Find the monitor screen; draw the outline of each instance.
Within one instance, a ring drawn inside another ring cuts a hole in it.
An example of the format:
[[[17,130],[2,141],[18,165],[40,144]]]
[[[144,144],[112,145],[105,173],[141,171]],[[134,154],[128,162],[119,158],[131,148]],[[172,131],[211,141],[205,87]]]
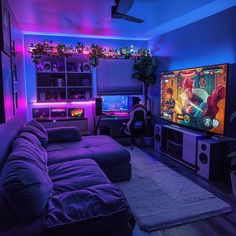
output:
[[[39,119],[42,118],[49,118],[49,108],[33,108],[32,110],[33,118]]]
[[[225,113],[227,80],[228,68],[228,64],[218,64],[220,65],[207,66],[188,69],[170,71],[161,73],[161,92],[160,117],[175,123],[204,131],[220,134],[224,134]]]
[[[109,96],[101,96],[102,100],[102,111],[106,112],[111,111],[128,111],[128,96],[118,95],[111,95]]]
[[[80,117],[80,118],[84,117],[84,109],[82,108],[68,108],[68,116],[71,117]]]
[[[66,117],[66,108],[62,107],[64,108],[61,107],[57,107],[59,108],[51,108],[51,117]]]

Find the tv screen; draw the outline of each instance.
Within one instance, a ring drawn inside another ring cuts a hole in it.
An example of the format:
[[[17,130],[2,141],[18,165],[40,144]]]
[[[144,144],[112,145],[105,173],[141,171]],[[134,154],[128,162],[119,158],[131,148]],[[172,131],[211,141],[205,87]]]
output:
[[[103,112],[116,111],[116,112],[121,111],[128,111],[128,96],[118,95],[112,95],[110,96],[101,96],[102,100],[102,110]]]
[[[207,66],[188,69],[170,71],[161,73],[161,93],[160,116],[164,119],[175,123],[213,133],[220,134],[224,134],[225,113],[226,99],[228,64],[220,64],[218,65]]]

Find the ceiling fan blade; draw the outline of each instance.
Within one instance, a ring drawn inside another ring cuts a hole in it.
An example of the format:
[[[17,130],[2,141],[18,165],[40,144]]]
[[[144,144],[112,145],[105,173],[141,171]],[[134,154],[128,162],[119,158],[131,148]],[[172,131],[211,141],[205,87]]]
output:
[[[131,8],[133,4],[134,0],[118,0],[120,1],[116,1],[117,6],[116,7],[116,12],[123,14],[127,13]]]
[[[145,21],[142,19],[137,18],[129,15],[123,14],[121,14],[117,12],[112,14],[112,18],[121,19],[127,20],[133,22],[137,23],[141,23]]]

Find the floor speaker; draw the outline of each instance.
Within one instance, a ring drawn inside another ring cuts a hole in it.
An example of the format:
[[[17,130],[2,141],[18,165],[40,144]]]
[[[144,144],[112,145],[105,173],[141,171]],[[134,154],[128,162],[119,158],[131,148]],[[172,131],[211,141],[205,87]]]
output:
[[[162,125],[160,124],[155,124],[154,129],[154,150],[157,152],[162,152],[160,151],[161,145],[161,138],[162,134],[161,136],[162,130]]]
[[[140,98],[138,97],[132,97],[132,107],[134,107],[134,105],[139,104],[140,100]]]
[[[224,171],[224,160],[226,157],[225,143],[217,141],[218,140],[208,139],[204,139],[202,140],[198,140],[197,164],[197,174],[209,180],[221,179],[223,175]]]
[[[102,98],[96,98],[95,101],[95,112],[96,116],[101,116],[102,114]]]

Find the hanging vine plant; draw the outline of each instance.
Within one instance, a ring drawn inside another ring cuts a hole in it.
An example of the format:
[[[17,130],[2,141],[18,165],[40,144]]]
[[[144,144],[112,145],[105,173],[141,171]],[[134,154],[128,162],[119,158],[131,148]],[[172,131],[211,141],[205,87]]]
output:
[[[57,45],[52,45],[53,41],[51,40],[46,40],[42,42],[44,43],[39,43],[35,44],[31,43],[30,46],[29,53],[31,53],[31,57],[33,62],[37,64],[38,64],[42,56],[50,56],[55,57],[64,56],[68,57],[72,55],[71,53],[65,52],[65,44],[60,43]]]
[[[89,57],[91,61],[91,65],[94,67],[96,67],[98,64],[99,58],[105,58],[102,47],[98,45],[92,44],[91,47],[91,51],[89,53]]]
[[[33,47],[31,53],[31,57],[34,63],[39,63],[40,58],[44,55],[49,56],[50,54],[49,52],[52,50],[52,46],[49,45],[48,41],[44,41],[43,42],[43,43],[31,44],[30,47]],[[53,41],[49,41],[51,44],[52,42]]]
[[[29,53],[31,53],[31,57],[33,62],[37,64],[39,63],[42,56],[49,56],[56,57],[63,56],[68,57],[74,54],[87,54],[90,60],[93,67],[97,66],[100,58],[111,58],[118,59],[116,58],[133,59],[137,59],[142,57],[147,54],[148,50],[146,49],[139,49],[138,51],[134,52],[133,44],[129,47],[124,47],[119,49],[111,48],[110,49],[102,47],[93,43],[91,46],[84,46],[82,42],[78,42],[76,46],[67,46],[63,43],[55,44],[54,45],[52,40],[46,40],[41,43],[36,43],[38,44],[31,43],[29,47]]]

